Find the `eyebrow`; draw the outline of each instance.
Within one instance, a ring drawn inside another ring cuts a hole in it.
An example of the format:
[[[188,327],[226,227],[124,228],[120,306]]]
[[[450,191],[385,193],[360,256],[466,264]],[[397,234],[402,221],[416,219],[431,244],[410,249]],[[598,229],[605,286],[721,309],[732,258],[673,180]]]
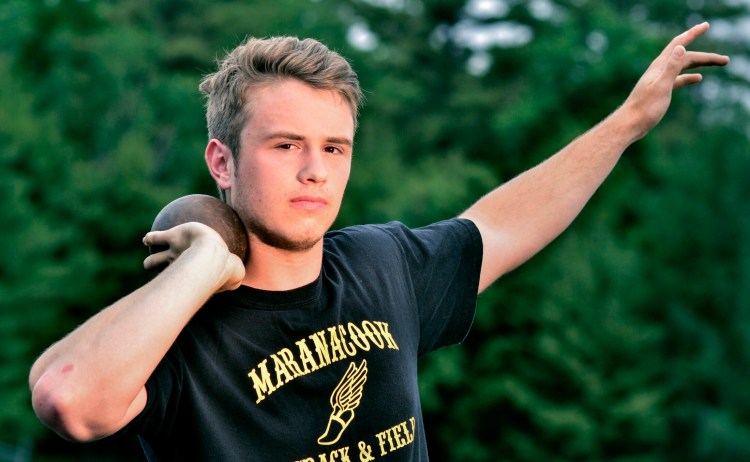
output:
[[[305,137],[294,133],[288,132],[277,132],[269,134],[264,138],[268,140],[279,139],[287,139],[299,141],[303,141]],[[339,144],[348,146],[352,146],[353,142],[349,138],[343,137],[328,137],[324,140],[329,143]]]

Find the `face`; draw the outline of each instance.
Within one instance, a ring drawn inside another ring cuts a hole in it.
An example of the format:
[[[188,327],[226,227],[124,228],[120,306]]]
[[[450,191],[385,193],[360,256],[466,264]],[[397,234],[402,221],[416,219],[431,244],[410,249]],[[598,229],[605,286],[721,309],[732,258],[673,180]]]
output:
[[[350,173],[354,131],[354,119],[350,107],[336,92],[315,89],[293,78],[268,84],[254,89],[249,102],[250,116],[241,134],[241,148],[237,163],[229,166],[235,171],[229,175],[230,186],[227,192],[227,202],[235,208],[247,227],[252,237],[269,246],[290,251],[304,251],[318,244],[337,216]]]

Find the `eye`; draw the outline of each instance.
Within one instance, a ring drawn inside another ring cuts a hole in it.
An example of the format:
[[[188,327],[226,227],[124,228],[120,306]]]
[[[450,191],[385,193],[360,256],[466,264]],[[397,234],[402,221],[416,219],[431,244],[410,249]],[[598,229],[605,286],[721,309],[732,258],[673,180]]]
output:
[[[344,152],[342,149],[336,146],[326,146],[324,149],[325,152],[333,154],[343,154]]]
[[[284,143],[277,146],[277,148],[284,150],[288,150],[293,148],[294,146],[293,144],[289,143]]]

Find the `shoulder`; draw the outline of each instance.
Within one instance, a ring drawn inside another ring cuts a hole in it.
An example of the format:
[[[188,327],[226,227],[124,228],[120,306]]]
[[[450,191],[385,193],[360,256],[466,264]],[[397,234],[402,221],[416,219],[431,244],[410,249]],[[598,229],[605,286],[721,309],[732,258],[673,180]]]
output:
[[[324,248],[331,250],[337,250],[345,249],[349,247],[356,247],[361,249],[362,246],[370,246],[387,244],[393,241],[393,234],[396,230],[407,227],[398,221],[384,224],[377,224],[357,225],[331,231],[326,234],[324,241]]]
[[[411,238],[418,238],[432,234],[444,234],[456,236],[464,235],[473,237],[478,235],[478,230],[472,221],[464,218],[452,218],[421,227],[411,228],[399,221],[395,221],[383,224],[356,225],[328,232],[325,237],[325,244],[342,243],[364,239],[382,239],[399,240]]]
[[[356,225],[327,233],[324,242],[324,247],[327,254],[344,254],[355,252],[360,255],[367,254],[374,256],[382,256],[394,253],[411,253],[423,251],[450,244],[451,246],[464,243],[465,246],[481,246],[481,237],[475,225],[469,220],[461,218],[454,218],[442,221],[418,228],[411,228],[398,221],[382,224]]]

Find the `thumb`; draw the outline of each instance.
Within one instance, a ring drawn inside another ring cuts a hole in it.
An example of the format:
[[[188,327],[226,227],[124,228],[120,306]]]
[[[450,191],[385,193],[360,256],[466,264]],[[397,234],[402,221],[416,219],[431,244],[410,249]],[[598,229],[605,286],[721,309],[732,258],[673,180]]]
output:
[[[684,56],[686,52],[686,48],[682,45],[677,45],[673,51],[672,56],[674,59],[678,59],[681,60],[683,56]]]
[[[700,77],[696,74],[680,75],[685,68],[684,62],[687,52],[683,45],[677,45],[673,50],[663,71],[662,78],[671,83],[670,85],[672,89],[676,89],[688,84],[700,81]]]
[[[682,45],[677,45],[673,50],[667,65],[667,70],[674,74],[675,78],[683,69],[683,60],[687,52],[685,47]]]

